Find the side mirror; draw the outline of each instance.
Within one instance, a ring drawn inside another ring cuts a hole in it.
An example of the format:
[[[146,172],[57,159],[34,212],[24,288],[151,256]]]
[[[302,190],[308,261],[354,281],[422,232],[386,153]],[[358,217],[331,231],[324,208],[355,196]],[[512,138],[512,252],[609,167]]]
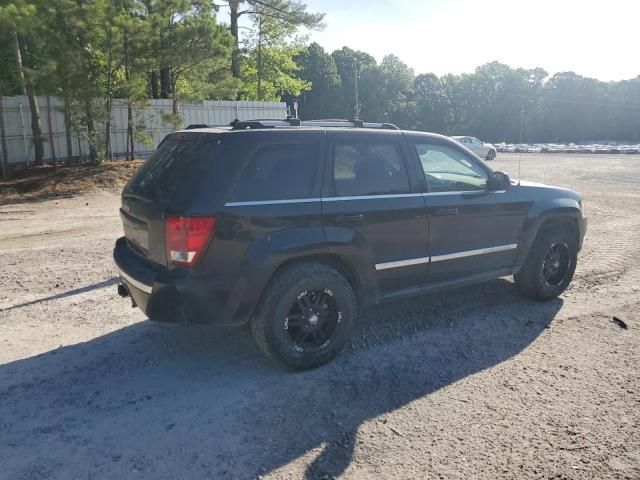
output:
[[[497,171],[489,178],[487,185],[488,190],[493,191],[505,190],[509,188],[511,184],[511,180],[508,174],[503,172]]]

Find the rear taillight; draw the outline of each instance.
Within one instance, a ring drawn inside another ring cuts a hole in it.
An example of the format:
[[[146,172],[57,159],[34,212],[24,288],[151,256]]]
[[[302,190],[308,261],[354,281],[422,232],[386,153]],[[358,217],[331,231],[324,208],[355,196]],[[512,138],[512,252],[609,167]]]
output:
[[[204,216],[191,217],[183,216],[168,216],[165,221],[166,243],[168,260],[169,264],[178,266],[195,266],[208,245],[215,231],[215,227],[216,223],[215,218]]]

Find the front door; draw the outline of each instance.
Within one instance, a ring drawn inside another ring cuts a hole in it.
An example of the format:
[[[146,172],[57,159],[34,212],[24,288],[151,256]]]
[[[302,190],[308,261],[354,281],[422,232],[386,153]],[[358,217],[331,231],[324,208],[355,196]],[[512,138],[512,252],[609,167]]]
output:
[[[429,258],[427,250],[428,232],[425,204],[421,193],[412,188],[405,158],[407,152],[400,132],[381,132],[357,134],[337,131],[328,133],[326,170],[322,201],[323,223],[329,248],[340,256],[358,264],[358,269],[365,271],[380,294],[418,286],[425,282]]]
[[[511,268],[515,262],[519,229],[526,211],[526,205],[518,202],[515,189],[492,191],[486,187],[491,171],[462,149],[448,142],[417,136],[410,141],[421,170],[425,175],[426,190],[423,195],[426,201],[429,224],[429,245],[430,263],[428,277],[429,282],[452,280],[473,275]]]

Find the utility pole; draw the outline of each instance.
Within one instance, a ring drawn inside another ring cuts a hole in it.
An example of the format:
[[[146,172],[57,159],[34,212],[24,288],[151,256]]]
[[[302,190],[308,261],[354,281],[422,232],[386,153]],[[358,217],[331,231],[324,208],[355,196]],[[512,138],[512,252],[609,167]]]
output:
[[[257,100],[260,101],[262,100],[262,16],[260,16],[258,23],[258,33],[257,56]]]
[[[521,97],[521,101],[520,136],[520,150],[522,149],[523,136],[524,114],[524,94]],[[521,164],[522,152],[520,151],[518,159],[518,185],[520,185],[521,177]]]
[[[524,113],[524,96],[525,95],[521,96],[521,104],[520,133],[520,144],[522,144],[523,140],[523,133]]]
[[[358,68],[357,61],[358,60],[354,59],[354,73],[355,95],[355,106],[354,111],[356,120],[357,119],[359,119],[360,115],[359,99],[358,92]]]

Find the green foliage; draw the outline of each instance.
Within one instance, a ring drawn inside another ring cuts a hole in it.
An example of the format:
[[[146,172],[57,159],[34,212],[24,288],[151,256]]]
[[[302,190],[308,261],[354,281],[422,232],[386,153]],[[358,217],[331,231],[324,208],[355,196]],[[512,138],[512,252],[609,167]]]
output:
[[[200,2],[192,2],[184,0],[166,0],[155,2],[157,7],[153,9],[153,23],[160,32],[156,47],[158,69],[169,71],[171,80],[171,92],[174,103],[174,114],[177,101],[185,99],[192,100],[202,100],[206,98],[229,98],[235,96],[239,84],[231,78],[230,65],[233,40],[226,27],[220,25],[216,22],[214,9],[203,7]]]
[[[225,0],[231,13],[229,26],[219,23],[217,5],[199,0],[0,0],[0,95],[15,95],[23,92],[15,51],[16,31],[23,51],[23,70],[37,95],[56,95],[69,99],[69,128],[79,133],[92,147],[92,160],[99,161],[107,133],[92,127],[107,119],[111,98],[123,98],[131,109],[152,97],[173,99],[173,112],[163,112],[162,121],[176,129],[184,124],[179,112],[179,103],[212,99],[242,99],[298,101],[301,118],[360,117],[365,120],[395,122],[399,127],[433,131],[446,134],[470,134],[491,141],[519,141],[522,115],[524,142],[599,140],[640,140],[640,77],[620,82],[602,82],[565,71],[549,77],[544,69],[515,69],[495,61],[478,67],[473,73],[439,76],[429,73],[417,75],[395,55],[386,55],[379,64],[371,54],[344,47],[329,54],[318,44],[306,45],[299,28],[322,29],[323,14],[309,12],[300,0]],[[146,126],[132,115],[129,130],[135,139],[144,140]],[[244,15],[251,20],[251,29],[238,29],[238,18]]]
[[[311,83],[296,76],[299,68],[294,59],[304,48],[302,39],[295,37],[296,27],[287,21],[281,18],[269,15],[269,10],[258,4],[256,11],[252,16],[253,29],[247,35],[244,42],[248,53],[242,67],[242,76],[243,86],[242,97],[247,100],[276,101],[281,99],[285,95],[299,96],[303,92],[311,89]]]
[[[342,93],[340,79],[334,59],[317,43],[312,43],[298,54],[294,61],[300,66],[299,75],[301,79],[312,85],[312,89],[302,93],[299,103],[299,116],[304,119],[333,118],[340,117],[342,113]]]
[[[182,117],[179,113],[175,113],[171,112],[161,111],[160,116],[163,123],[170,126],[173,130],[177,130],[183,127],[184,121]]]
[[[376,60],[370,55],[365,52],[359,51],[355,51],[347,47],[343,47],[342,49],[334,51],[331,55],[333,58],[339,75],[341,80],[342,96],[343,100],[342,107],[342,117],[347,118],[351,118],[355,116],[363,116],[358,114],[362,105],[362,93],[374,93],[375,87],[375,79],[377,67]],[[358,102],[359,106],[356,109],[355,92],[356,71],[358,73],[360,98]],[[363,88],[363,80],[365,80],[364,90]]]

